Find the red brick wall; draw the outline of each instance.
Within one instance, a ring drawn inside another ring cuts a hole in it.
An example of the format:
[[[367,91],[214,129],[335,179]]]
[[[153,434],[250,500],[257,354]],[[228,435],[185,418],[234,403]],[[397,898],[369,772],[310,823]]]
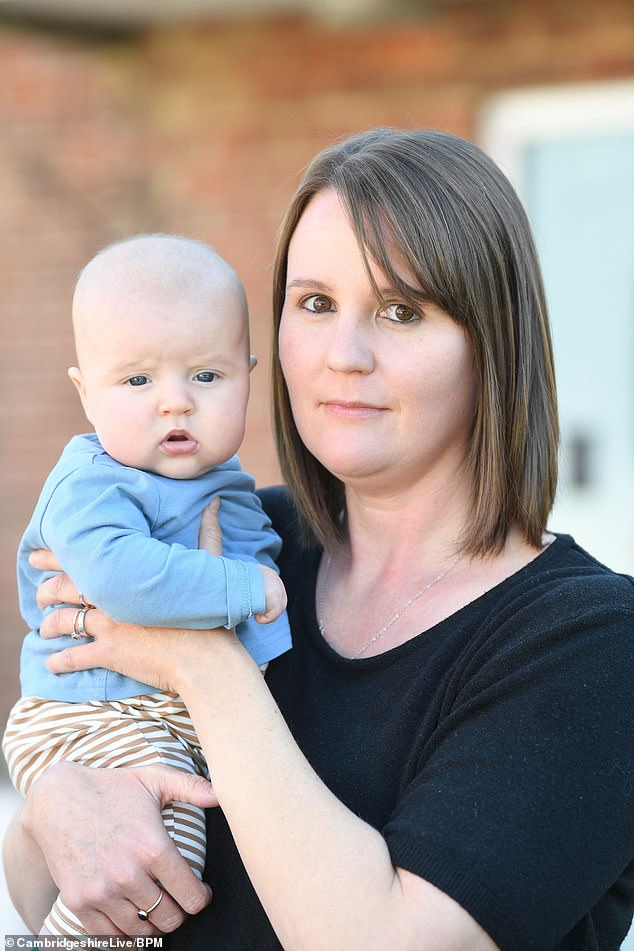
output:
[[[241,458],[262,484],[278,478],[270,434],[267,379],[270,262],[276,228],[299,171],[321,145],[337,135],[376,124],[441,127],[468,136],[475,134],[478,110],[490,94],[506,88],[634,76],[634,8],[629,0],[471,0],[414,22],[338,28],[294,18],[217,24],[150,32],[126,42],[105,43],[0,28],[0,255],[2,332],[0,386],[1,517],[0,628],[2,651],[0,721],[17,695],[17,661],[23,626],[16,609],[13,553],[42,481],[66,439],[85,425],[64,369],[74,360],[67,312],[74,274],[101,244],[125,234],[152,228],[185,232],[212,242],[243,276],[251,303],[253,348],[262,360],[254,375],[248,437]]]

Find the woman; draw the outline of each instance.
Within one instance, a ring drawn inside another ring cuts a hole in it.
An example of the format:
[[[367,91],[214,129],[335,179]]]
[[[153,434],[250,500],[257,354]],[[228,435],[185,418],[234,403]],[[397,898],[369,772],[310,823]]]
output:
[[[172,948],[307,949],[616,949],[630,924],[634,875],[631,714],[633,583],[596,563],[567,536],[553,537],[545,529],[555,490],[557,426],[550,338],[539,270],[525,215],[506,179],[475,146],[442,133],[375,130],[334,145],[315,158],[290,206],[281,236],[275,275],[275,402],[279,450],[293,501],[280,489],[263,492],[263,502],[285,543],[280,566],[288,592],[294,649],[270,665],[265,683],[231,632],[171,632],[126,628],[92,610],[86,621],[95,643],[56,654],[56,672],[100,664],[184,696],[206,753],[220,809],[210,809],[207,877],[215,897],[172,936]],[[98,934],[169,932],[210,899],[164,840],[157,805],[173,796],[211,805],[209,788],[168,770],[99,771],[62,763],[33,785],[21,822],[15,821],[4,851],[16,901],[30,923],[43,916],[23,882],[50,886],[47,864],[67,904]],[[42,601],[79,603],[72,581],[62,575],[42,586]],[[65,607],[50,616],[43,635],[68,633],[76,612]]]

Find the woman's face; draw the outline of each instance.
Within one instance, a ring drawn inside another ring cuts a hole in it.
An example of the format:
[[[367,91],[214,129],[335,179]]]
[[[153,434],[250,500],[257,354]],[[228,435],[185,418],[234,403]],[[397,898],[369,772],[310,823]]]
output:
[[[434,473],[443,479],[462,472],[470,440],[477,392],[472,346],[465,332],[448,314],[432,303],[415,309],[405,303],[378,268],[372,267],[373,275],[386,303],[378,301],[367,275],[358,243],[336,192],[329,189],[318,193],[305,209],[289,245],[286,295],[279,332],[280,358],[298,431],[307,448],[327,469],[349,486],[389,492],[402,490]],[[391,259],[400,276],[414,286],[415,282],[396,252]]]

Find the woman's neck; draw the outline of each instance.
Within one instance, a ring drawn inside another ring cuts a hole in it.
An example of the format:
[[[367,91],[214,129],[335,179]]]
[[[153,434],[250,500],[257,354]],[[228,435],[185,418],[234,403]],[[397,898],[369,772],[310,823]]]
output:
[[[347,533],[345,541],[327,552],[320,565],[316,594],[316,611],[322,634],[337,652],[348,657],[370,656],[400,644],[448,617],[531,562],[541,551],[528,545],[517,526],[511,526],[501,551],[487,556],[473,556],[460,550],[460,542],[469,514],[469,501],[457,486],[448,486],[446,491],[420,493],[400,491],[397,496],[362,493],[347,488]]]
[[[356,488],[346,487],[347,542],[345,546],[351,570],[358,564],[367,573],[374,565],[378,571],[397,571],[414,563],[433,566],[453,557],[457,551],[468,519],[471,506],[470,494],[456,478],[441,485],[418,485],[407,488],[400,487],[398,492],[369,493]]]

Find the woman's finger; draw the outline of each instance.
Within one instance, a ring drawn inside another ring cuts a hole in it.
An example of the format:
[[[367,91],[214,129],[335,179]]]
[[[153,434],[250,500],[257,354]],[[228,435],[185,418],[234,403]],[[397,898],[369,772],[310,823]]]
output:
[[[138,916],[139,910],[148,910],[157,899],[159,892],[159,884],[149,880],[141,891],[146,896],[153,893],[154,897],[151,901],[145,897],[137,898],[133,895],[128,899],[122,899],[104,908],[104,912],[117,928],[130,937],[146,937],[163,934],[174,930],[181,925],[187,916],[163,888],[159,905],[151,911],[147,920],[143,921]]]
[[[47,657],[45,663],[47,669],[56,674],[73,672],[103,666],[106,658],[104,651],[105,646],[94,640],[89,642],[84,642],[73,647],[66,647]],[[45,639],[52,639],[72,633],[79,608],[58,608],[50,613],[43,621],[40,630],[40,635]],[[92,637],[95,627],[91,627],[89,619],[93,612],[101,614],[92,608],[84,612],[83,619],[85,636]]]
[[[198,547],[205,550],[210,554],[215,556],[222,555],[222,533],[219,522],[218,516],[220,501],[216,496],[209,504],[202,513],[199,532]]]
[[[137,767],[136,775],[162,806],[171,801],[185,802],[205,808],[209,808],[219,805],[211,782],[199,775],[185,772],[169,766],[161,766],[160,768],[150,767]]]
[[[187,915],[194,915],[201,911],[212,898],[212,892],[208,885],[197,878],[184,858],[173,846],[172,841],[166,837],[152,860],[152,869],[164,890]],[[165,766],[159,768],[139,767],[134,772],[154,798],[163,805],[172,801],[185,802],[205,808],[217,806],[218,801],[211,783],[203,777]],[[151,913],[151,919],[156,926],[167,933],[173,930],[181,923],[171,914],[169,901],[159,914]],[[164,901],[155,909],[158,913]]]
[[[62,567],[53,553],[47,549],[37,549],[30,553],[29,558],[29,563],[34,567],[40,570],[47,571],[61,571]]]
[[[168,901],[163,898],[160,904],[150,915],[151,922],[162,931],[171,932],[181,924],[185,916],[198,914],[212,900],[212,892],[208,885],[199,880],[181,854],[167,845],[164,853],[156,858],[155,872],[160,879],[165,895],[170,897]]]
[[[46,668],[51,672],[56,674],[67,673],[96,668],[104,666],[96,643],[89,643],[70,648],[65,648],[47,657],[45,661]]]
[[[149,932],[160,933],[169,933],[181,925],[187,916],[183,910],[175,901],[163,885],[153,881],[150,886],[138,890],[130,895],[131,913],[129,909],[126,925],[128,935],[135,936],[145,935]],[[161,895],[159,904],[149,912],[149,916],[147,922],[142,922],[138,916],[139,911],[148,911]]]
[[[122,881],[121,886],[130,897],[124,896],[113,898],[105,884],[97,879],[87,883],[76,893],[59,895],[59,911],[62,917],[77,918],[83,927],[90,935],[123,935],[133,937],[147,937],[164,933],[177,927],[185,920],[186,915],[171,897],[152,879],[146,876],[143,886],[131,880],[127,885]],[[147,920],[139,919],[139,911],[151,908],[159,894],[159,888],[161,895],[160,905],[165,907],[160,916],[165,927],[161,927],[157,920],[159,907],[154,908]],[[143,896],[154,895],[152,901]]]
[[[40,628],[40,634],[42,638],[49,639],[72,634],[74,630],[74,624],[79,611],[85,610],[79,607],[59,607],[50,612],[42,621]],[[83,625],[85,636],[94,637],[98,624],[97,619],[93,617],[93,613],[98,609],[88,608],[83,615]]]
[[[92,640],[78,640],[77,645],[67,640],[60,643],[58,651],[46,658],[45,664],[48,670],[56,674],[73,672],[98,667],[112,670],[162,690],[176,690],[170,675],[175,668],[174,658],[179,647],[187,657],[190,639],[195,646],[201,647],[200,632],[172,631],[168,642],[163,629],[138,627],[115,622],[97,608],[58,607],[43,619],[39,632],[45,640],[75,634]]]
[[[120,929],[110,917],[104,912],[94,910],[84,903],[83,896],[81,901],[70,900],[67,896],[60,893],[58,901],[60,914],[71,921],[76,917],[89,935],[110,936],[126,936],[126,932]]]
[[[75,585],[67,575],[63,573],[59,573],[52,576],[41,583],[38,587],[36,596],[38,605],[42,610],[53,604],[80,604],[80,593]]]
[[[84,927],[92,934],[123,934],[130,937],[144,937],[169,933],[177,929],[187,917],[187,912],[177,903],[163,884],[146,877],[145,881],[122,886],[127,893],[127,897],[112,898],[89,892],[74,901],[74,907],[67,901],[68,907],[81,921]],[[211,897],[211,891],[207,886],[196,879],[200,893],[195,906],[188,897],[191,904],[199,910],[206,905]],[[147,920],[140,920],[138,911],[146,911],[152,908],[160,893],[161,901],[150,911]],[[99,911],[94,910],[96,905],[100,907]]]

